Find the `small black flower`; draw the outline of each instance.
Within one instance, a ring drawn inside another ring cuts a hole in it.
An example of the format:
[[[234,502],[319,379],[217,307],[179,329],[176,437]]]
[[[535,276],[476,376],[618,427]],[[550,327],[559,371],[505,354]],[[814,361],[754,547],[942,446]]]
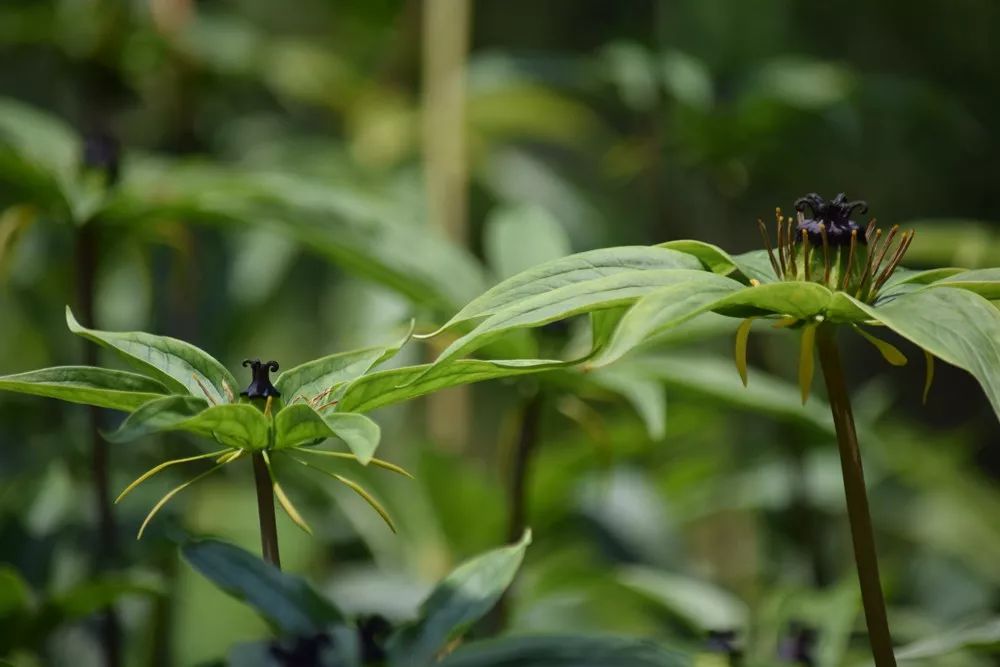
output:
[[[82,162],[85,167],[103,172],[106,176],[106,183],[110,186],[118,183],[120,172],[121,146],[117,139],[109,133],[98,132],[87,135],[84,139],[82,153]]]
[[[280,397],[280,392],[272,385],[268,372],[280,370],[277,361],[270,361],[263,363],[258,359],[251,360],[246,358],[242,364],[245,367],[250,366],[252,370],[252,380],[249,386],[244,390],[240,392],[241,396],[245,396],[249,398],[259,398]]]
[[[864,245],[868,241],[860,226],[850,219],[854,209],[860,209],[861,214],[868,212],[868,204],[863,201],[848,201],[844,193],[838,194],[833,200],[827,201],[816,193],[811,193],[796,200],[794,206],[797,211],[804,212],[808,207],[812,212],[812,218],[800,218],[797,225],[797,232],[801,235],[802,230],[806,230],[811,244],[822,247],[826,242],[832,247],[851,245],[852,232],[857,231],[858,241]],[[821,225],[825,228],[826,239],[824,240]]]

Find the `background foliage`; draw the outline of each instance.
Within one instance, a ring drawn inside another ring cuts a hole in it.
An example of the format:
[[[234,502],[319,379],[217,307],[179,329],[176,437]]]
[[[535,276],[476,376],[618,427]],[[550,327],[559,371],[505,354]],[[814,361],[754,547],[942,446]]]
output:
[[[464,239],[451,240],[427,200],[426,168],[441,145],[426,134],[422,83],[428,42],[450,36],[424,29],[425,2],[264,2],[9,0],[0,9],[0,370],[5,373],[81,361],[80,344],[63,325],[64,304],[75,304],[74,235],[91,224],[100,240],[94,317],[103,329],[141,329],[192,340],[235,371],[246,356],[275,358],[288,367],[332,351],[396,341],[413,316],[422,332],[434,329],[487,286],[541,260],[599,246],[698,238],[737,252],[757,248],[754,220],[810,191],[866,198],[882,223],[905,223],[918,231],[907,266],[1000,264],[998,227],[1000,10],[993,2],[756,2],[706,0],[614,3],[481,0],[471,4],[463,131],[467,144],[468,216]],[[418,480],[373,474],[364,480],[395,517],[400,533],[393,536],[356,496],[303,478],[293,488],[317,535],[309,539],[287,521],[280,526],[286,569],[301,574],[345,611],[409,620],[433,585],[462,560],[508,541],[509,502],[505,489],[524,414],[540,390],[545,397],[526,497],[533,542],[500,617],[472,629],[476,634],[612,633],[700,651],[710,630],[739,629],[750,658],[769,665],[795,623],[817,629],[817,665],[865,664],[865,650],[831,425],[819,394],[803,409],[792,384],[797,348],[781,336],[754,336],[750,390],[744,390],[728,357],[732,342],[710,318],[592,379],[567,374],[485,383],[442,407],[424,399],[374,413],[384,429],[381,456],[405,465]],[[113,571],[92,575],[94,542],[85,411],[50,401],[4,394],[0,405],[0,652],[21,664],[98,664],[95,609],[114,599],[124,618],[128,664],[189,665],[222,658],[233,644],[270,636],[262,619],[212,586],[178,556],[177,545],[191,535],[213,535],[257,552],[249,466],[233,466],[167,507],[140,543],[131,540],[147,507],[180,479],[166,472],[118,506],[120,551]],[[929,404],[921,407],[921,364],[891,370],[864,343],[844,340],[866,451],[872,505],[894,631],[917,665],[989,665],[996,646],[1000,549],[997,422],[972,378],[941,364]],[[164,457],[200,453],[196,441],[171,435],[111,448],[115,490]],[[125,145],[120,184],[109,190],[78,168],[81,138],[109,131]],[[573,327],[502,341],[527,356],[554,357],[576,344]],[[397,363],[424,362],[441,349],[410,344]],[[469,427],[455,438],[445,426],[463,416]]]

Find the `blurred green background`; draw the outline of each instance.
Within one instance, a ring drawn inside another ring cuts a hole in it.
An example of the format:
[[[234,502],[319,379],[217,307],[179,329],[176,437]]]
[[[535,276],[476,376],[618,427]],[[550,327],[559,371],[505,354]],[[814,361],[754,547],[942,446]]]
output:
[[[83,361],[82,345],[63,325],[63,307],[78,303],[73,241],[84,221],[97,230],[94,321],[104,329],[141,329],[191,340],[236,370],[244,356],[274,358],[289,367],[321,354],[394,339],[412,316],[427,332],[496,280],[552,256],[603,246],[698,238],[739,253],[759,246],[755,222],[809,191],[866,199],[878,220],[918,230],[906,266],[1000,264],[1000,5],[989,0],[848,2],[416,0],[4,0],[0,8],[0,135],[26,162],[0,161],[0,373]],[[699,648],[710,630],[738,629],[753,664],[777,664],[777,648],[795,623],[817,629],[816,665],[864,665],[866,650],[834,440],[821,395],[797,408],[794,340],[762,330],[753,340],[750,389],[744,390],[730,361],[731,333],[708,319],[614,376],[547,393],[527,492],[527,520],[536,537],[500,620],[477,632],[602,631]],[[221,659],[233,643],[268,636],[264,623],[178,561],[176,544],[190,534],[216,535],[257,551],[257,521],[248,464],[193,487],[164,510],[139,543],[132,538],[150,504],[184,476],[169,471],[116,507],[119,546],[113,570],[92,587],[95,539],[86,410],[42,399],[3,395],[0,400],[0,579],[0,653],[18,664],[101,665],[95,598],[114,597],[124,630],[127,665],[194,665]],[[923,407],[921,354],[901,343],[912,363],[892,370],[858,338],[845,350],[862,428],[875,525],[896,643],[912,645],[913,665],[993,665],[1000,634],[1000,430],[974,379],[942,364],[929,402]],[[507,540],[509,462],[534,380],[485,384],[376,413],[384,434],[381,455],[414,471],[416,482],[370,474],[373,490],[394,515],[401,532],[395,536],[356,498],[308,477],[288,484],[318,534],[312,539],[279,518],[286,569],[303,574],[346,610],[407,619],[434,581],[460,560]],[[78,155],[59,155],[66,130],[81,138],[111,134],[125,147],[120,180],[101,215],[89,215],[86,180],[73,202],[57,202],[29,169],[54,163],[74,180]],[[114,491],[166,456],[200,452],[201,444],[173,435],[110,450]],[[62,610],[41,634],[19,632],[17,599]],[[399,361],[419,364],[440,348],[413,343]],[[521,345],[563,345],[574,331],[554,330]],[[251,188],[267,189],[266,203],[242,197]]]

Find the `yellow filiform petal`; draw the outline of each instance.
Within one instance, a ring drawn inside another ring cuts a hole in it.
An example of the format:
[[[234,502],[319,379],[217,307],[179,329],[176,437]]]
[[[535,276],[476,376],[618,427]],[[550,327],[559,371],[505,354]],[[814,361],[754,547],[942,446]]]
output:
[[[739,326],[736,333],[734,356],[737,368],[744,387],[748,386],[747,355],[747,346],[749,334],[753,323],[753,317],[744,320]]]
[[[895,366],[903,366],[907,364],[907,357],[897,348],[891,344],[874,336],[860,327],[855,325],[854,328],[859,334],[877,348],[887,362]]]

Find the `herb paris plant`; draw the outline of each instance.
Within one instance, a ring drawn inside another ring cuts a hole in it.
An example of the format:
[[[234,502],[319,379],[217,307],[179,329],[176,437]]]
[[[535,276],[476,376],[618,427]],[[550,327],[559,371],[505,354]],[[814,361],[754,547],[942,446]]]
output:
[[[443,351],[435,363],[445,365],[516,329],[535,327],[589,312],[592,324],[592,350],[583,358],[563,364],[583,363],[590,368],[604,367],[667,331],[702,314],[713,312],[742,319],[736,334],[736,364],[746,382],[746,341],[754,318],[766,318],[801,333],[799,379],[803,402],[812,383],[814,351],[818,348],[839,443],[849,515],[864,604],[876,665],[895,665],[882,596],[860,456],[851,408],[834,340],[837,326],[850,328],[875,345],[889,362],[899,366],[907,360],[898,349],[868,332],[865,327],[884,326],[923,349],[927,359],[926,394],[932,380],[934,356],[968,371],[978,380],[996,413],[1000,416],[1000,312],[991,300],[1000,299],[1000,269],[964,270],[953,267],[913,272],[899,267],[913,236],[894,227],[884,234],[872,222],[864,229],[851,219],[855,209],[868,210],[865,202],[851,202],[842,194],[829,201],[813,193],[797,201],[795,219],[777,213],[777,245],[773,248],[762,222],[766,249],[733,257],[718,247],[697,241],[674,241],[651,247],[607,248],[570,256],[534,267],[505,280],[464,307],[441,330],[463,323],[475,325]]]

